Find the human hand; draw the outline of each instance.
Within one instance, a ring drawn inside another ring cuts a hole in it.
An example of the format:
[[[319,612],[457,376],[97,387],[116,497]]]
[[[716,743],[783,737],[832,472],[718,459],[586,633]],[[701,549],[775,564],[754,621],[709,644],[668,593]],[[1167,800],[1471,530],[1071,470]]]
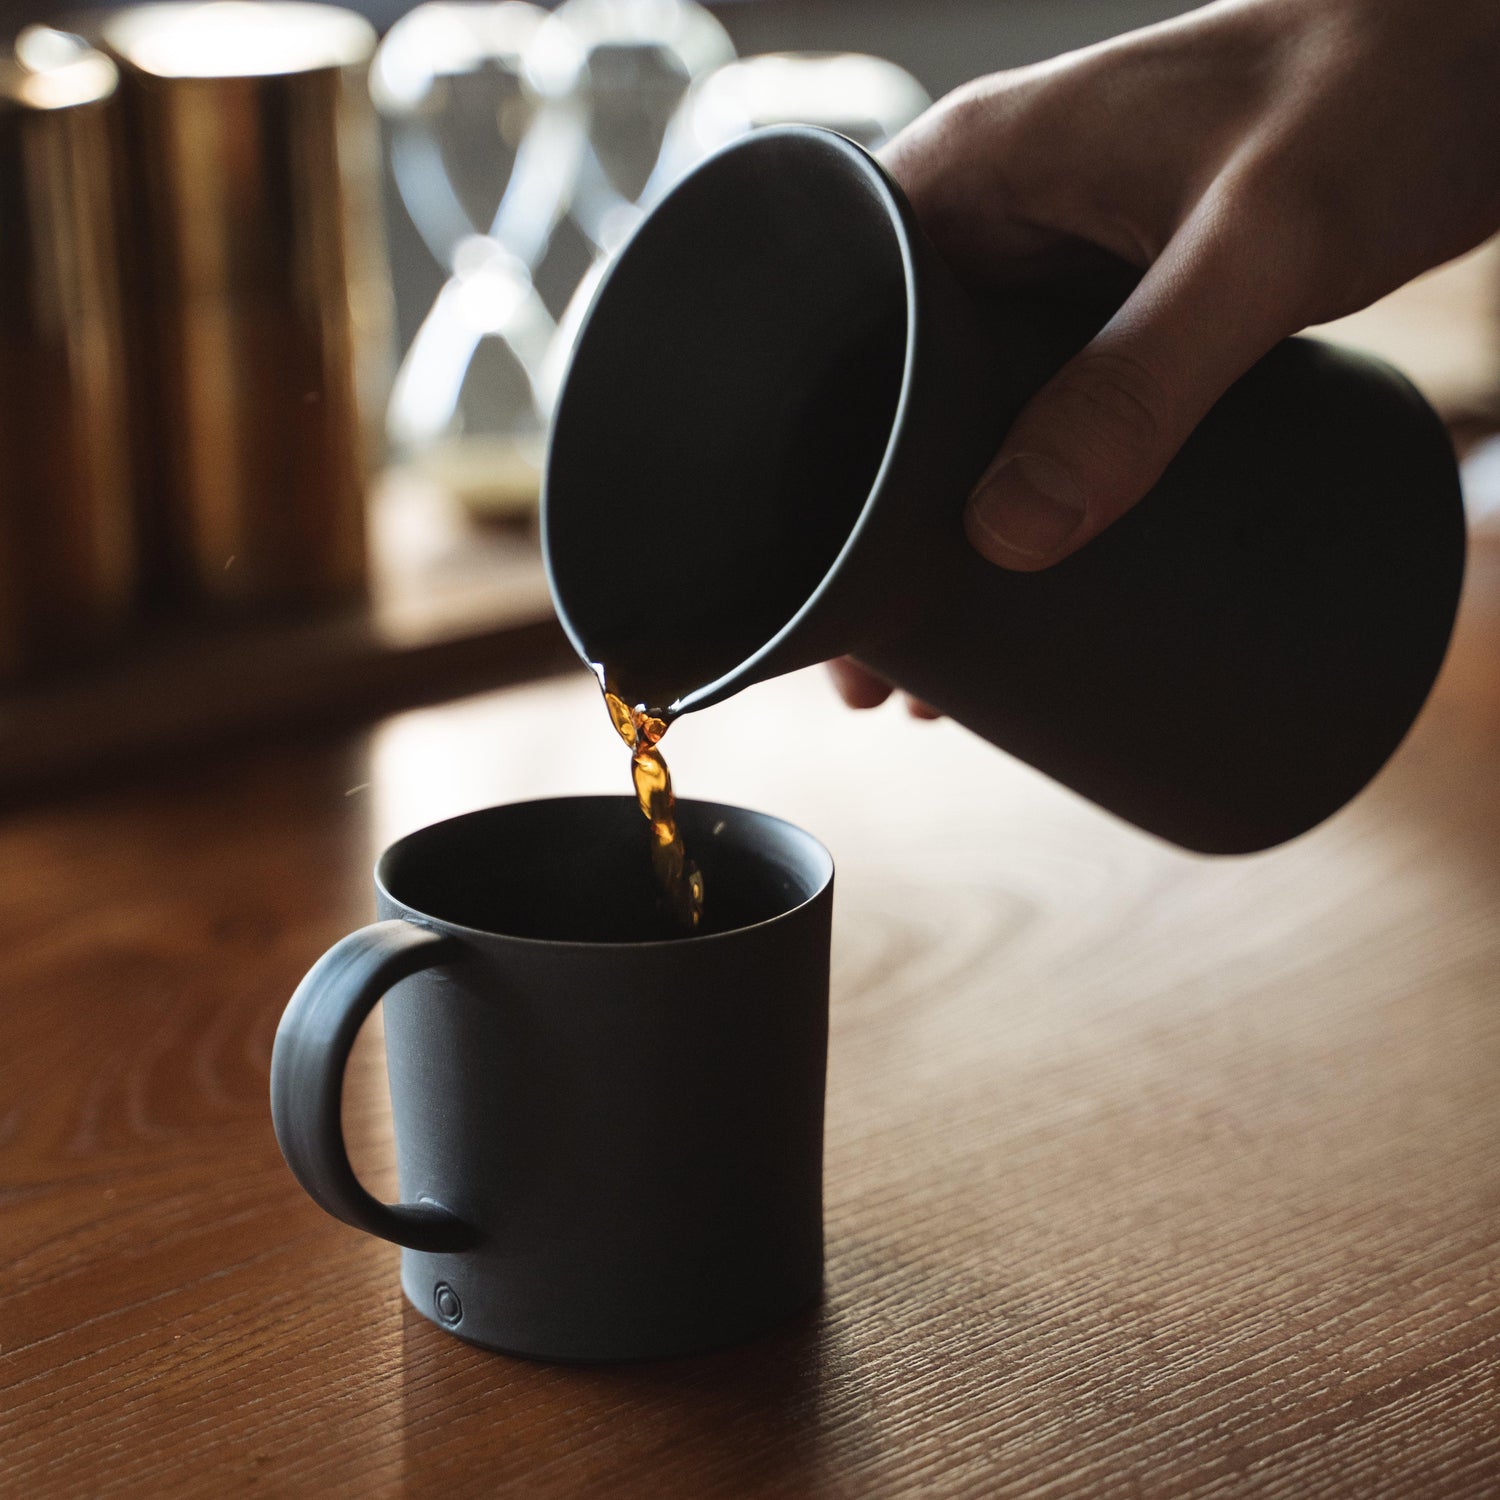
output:
[[[1124,514],[1149,490],[1196,425],[1232,382],[1286,335],[1363,307],[1419,273],[1473,247],[1500,225],[1500,7],[1493,0],[1222,0],[1185,16],[1054,60],[976,80],[934,106],[888,146],[883,156],[939,251],[971,289],[1069,285],[1133,267],[1140,280],[1096,337],[1027,403],[968,501],[963,522],[973,547],[998,566],[1032,572],[1064,559]],[[891,690],[855,663],[840,663],[834,680],[852,707],[882,699]]]
[[[826,663],[835,686],[847,706],[858,709],[874,708],[884,703],[894,691],[893,685],[849,657],[844,657]],[[908,711],[913,718],[932,720],[942,717],[940,712],[921,700],[907,694],[906,701]]]

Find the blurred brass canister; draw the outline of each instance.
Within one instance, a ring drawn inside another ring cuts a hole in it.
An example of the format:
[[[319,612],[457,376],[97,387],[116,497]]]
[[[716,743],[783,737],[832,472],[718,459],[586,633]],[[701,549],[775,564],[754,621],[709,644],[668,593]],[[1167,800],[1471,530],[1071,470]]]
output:
[[[379,144],[365,77],[376,34],[360,16],[335,7],[300,3],[227,3],[160,4],[122,10],[99,20],[97,34],[120,66],[126,128],[127,271],[132,300],[132,378],[140,385],[139,426],[150,436],[142,455],[146,567],[152,597],[161,603],[233,614],[320,607],[360,598],[366,581],[364,506],[367,451],[360,402],[361,380],[382,357],[388,299],[379,220]]]
[[[111,209],[110,117],[115,107],[116,69],[106,58],[64,33],[34,26],[20,33],[12,53],[0,53],[0,678],[9,679],[91,653],[111,638],[129,610],[133,574],[115,230]]]

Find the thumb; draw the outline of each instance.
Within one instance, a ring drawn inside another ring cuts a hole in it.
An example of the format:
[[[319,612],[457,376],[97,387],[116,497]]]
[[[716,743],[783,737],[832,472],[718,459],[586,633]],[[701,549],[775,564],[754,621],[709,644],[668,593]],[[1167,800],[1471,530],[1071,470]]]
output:
[[[1291,301],[1267,278],[1265,265],[1244,265],[1245,253],[1221,235],[1194,237],[1185,225],[1105,328],[1027,403],[970,498],[964,518],[968,538],[981,555],[1000,566],[1023,571],[1041,570],[1071,554],[1124,514],[1149,490],[1204,415],[1235,379],[1297,324],[1289,316]]]

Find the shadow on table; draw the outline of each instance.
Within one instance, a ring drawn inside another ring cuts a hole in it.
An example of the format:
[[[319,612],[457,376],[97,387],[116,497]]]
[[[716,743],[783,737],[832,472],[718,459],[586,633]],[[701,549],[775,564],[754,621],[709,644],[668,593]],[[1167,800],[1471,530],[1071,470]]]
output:
[[[613,1365],[554,1365],[491,1353],[449,1338],[408,1306],[404,1309],[401,1455],[404,1483],[414,1493],[424,1493],[437,1481],[477,1484],[488,1494],[786,1495],[813,1492],[838,1461],[828,1446],[836,1427],[840,1449],[847,1451],[863,1425],[855,1413],[826,1411],[834,1366],[843,1364],[844,1335],[835,1311],[824,1302],[751,1345],[688,1359]]]

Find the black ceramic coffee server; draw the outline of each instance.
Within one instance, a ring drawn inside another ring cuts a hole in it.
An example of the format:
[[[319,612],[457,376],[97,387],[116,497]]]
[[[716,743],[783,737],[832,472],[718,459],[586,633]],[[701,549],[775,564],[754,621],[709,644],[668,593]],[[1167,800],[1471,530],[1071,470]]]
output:
[[[974,555],[961,532],[962,504],[1021,405],[1101,323],[1025,298],[979,306],[963,292],[917,226],[908,201],[871,156],[837,134],[792,126],[757,132],[705,162],[652,211],[612,267],[583,326],[556,414],[542,505],[545,549],[557,613],[580,655],[661,685],[677,713],[699,709],[774,675],[845,653],[1131,823],[1196,851],[1241,852],[1272,846],[1317,824],[1360,790],[1397,746],[1423,703],[1445,652],[1463,572],[1464,532],[1454,459],[1442,425],[1407,381],[1383,364],[1307,338],[1277,346],[1214,407],[1146,500],[1076,556],[1039,574],[1005,572]]]

